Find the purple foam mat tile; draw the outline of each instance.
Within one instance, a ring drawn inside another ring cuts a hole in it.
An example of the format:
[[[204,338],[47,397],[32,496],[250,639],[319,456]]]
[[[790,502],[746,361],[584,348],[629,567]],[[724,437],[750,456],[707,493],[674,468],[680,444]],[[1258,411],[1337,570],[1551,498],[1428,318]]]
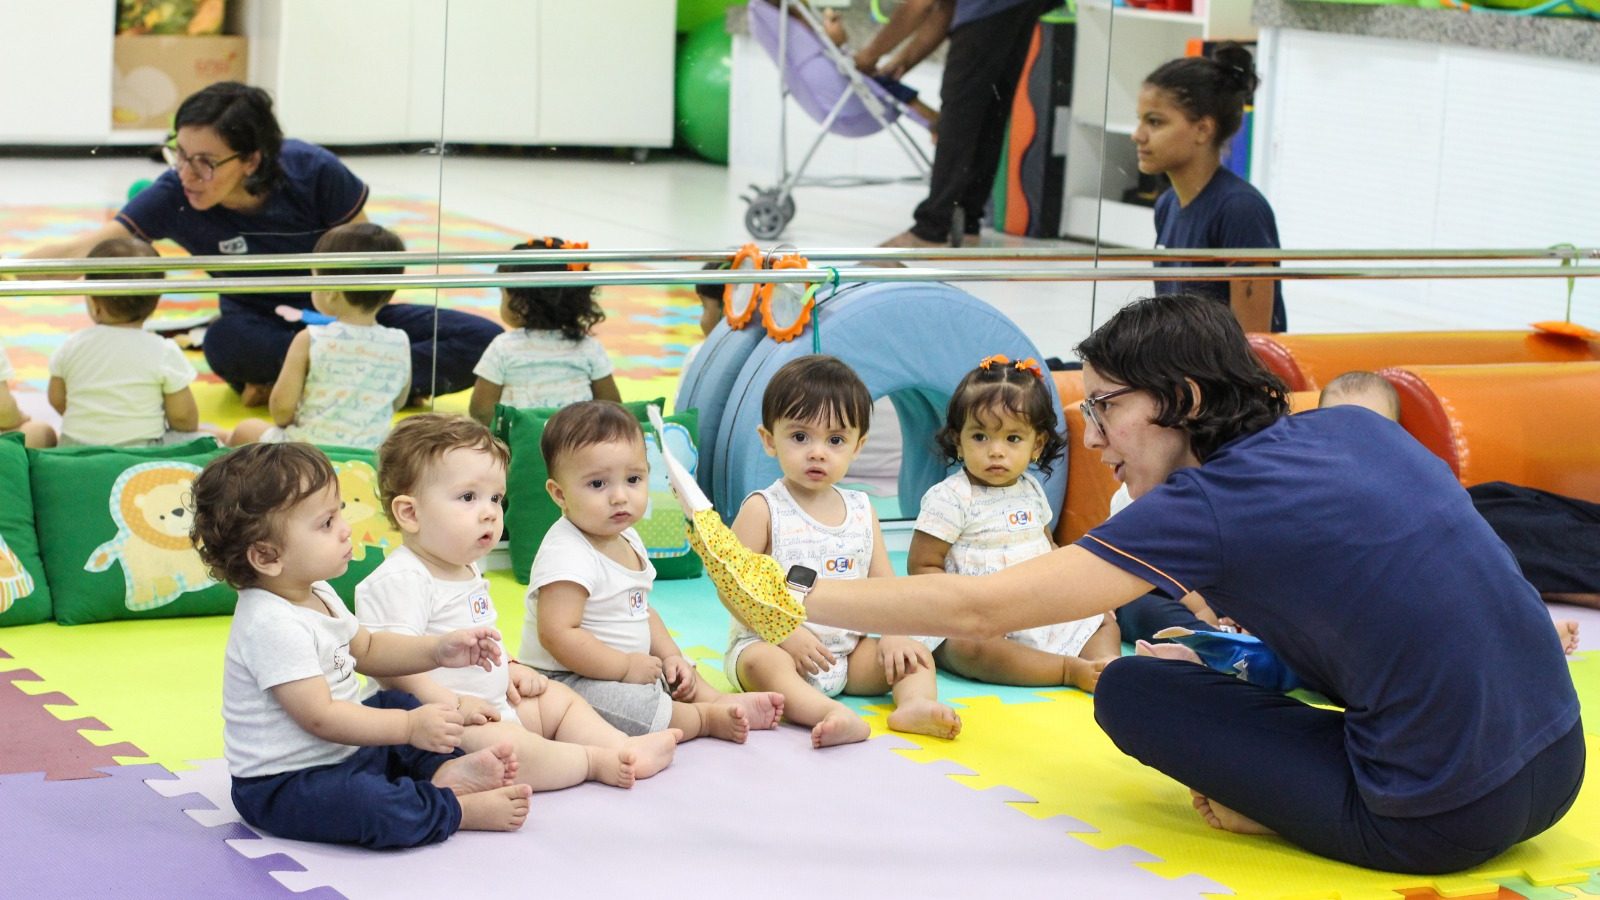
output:
[[[0,810],[4,810],[6,836],[0,843],[0,894],[33,898],[77,898],[97,896],[124,898],[162,898],[210,896],[297,897],[270,876],[273,861],[252,860],[232,850],[226,839],[254,835],[241,826],[207,830],[183,814],[181,807],[147,788],[146,779],[170,779],[170,772],[158,765],[107,767],[102,778],[47,782],[41,773],[0,776]],[[321,898],[337,897],[331,892],[321,892]]]
[[[79,732],[83,730],[104,730],[104,724],[88,717],[65,721],[45,708],[45,704],[72,705],[70,698],[58,693],[28,694],[16,682],[38,681],[37,676],[27,669],[0,672],[0,724],[3,728],[4,740],[0,740],[0,774],[40,772],[49,780],[98,779],[103,777],[100,767],[117,765],[117,756],[143,756],[142,750],[126,742],[99,747]]]
[[[762,897],[877,894],[928,897],[1019,896],[1136,896],[1142,898],[1196,898],[1202,890],[1227,891],[1207,881],[1167,881],[1134,865],[1151,858],[1127,848],[1101,852],[1072,837],[1059,818],[1036,820],[1007,804],[1028,798],[1004,787],[979,792],[950,779],[942,768],[912,764],[892,751],[911,745],[893,736],[821,751],[811,749],[807,730],[787,727],[757,733],[743,746],[705,739],[684,744],[671,768],[627,791],[592,784],[535,796],[529,822],[516,834],[459,832],[444,843],[395,853],[273,839],[229,841],[242,855],[288,855],[306,871],[273,873],[288,888],[326,884],[353,900],[404,895],[426,896],[460,891],[464,872],[535,872],[540,893],[549,896],[612,896],[646,891],[665,896],[703,896],[733,885],[755,886]],[[228,780],[221,760],[179,774],[163,790],[197,792],[226,809]]]

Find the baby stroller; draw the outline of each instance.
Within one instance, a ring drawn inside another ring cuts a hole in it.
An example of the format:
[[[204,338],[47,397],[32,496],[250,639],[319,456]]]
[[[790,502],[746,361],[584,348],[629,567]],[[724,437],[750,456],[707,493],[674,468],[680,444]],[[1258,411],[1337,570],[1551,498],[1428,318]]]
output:
[[[779,182],[768,189],[753,184],[754,196],[742,197],[748,205],[744,219],[747,230],[754,238],[766,240],[777,237],[796,213],[792,192],[797,185],[849,186],[927,181],[932,163],[904,128],[902,116],[921,122],[920,117],[876,81],[857,70],[851,57],[829,40],[817,15],[807,4],[781,0],[749,0],[748,28],[776,63],[780,74]],[[886,130],[896,139],[919,174],[911,177],[848,177],[804,179],[804,170],[828,133],[849,137],[862,137]],[[820,124],[820,130],[794,171],[789,171],[787,147],[787,98],[792,97],[811,118]]]

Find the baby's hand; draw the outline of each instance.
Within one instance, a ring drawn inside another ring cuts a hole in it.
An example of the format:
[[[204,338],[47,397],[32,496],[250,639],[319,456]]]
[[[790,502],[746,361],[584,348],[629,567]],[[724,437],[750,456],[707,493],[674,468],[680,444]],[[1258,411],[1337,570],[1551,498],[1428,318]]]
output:
[[[479,697],[468,695],[458,695],[458,710],[462,716],[464,725],[480,725],[500,720],[500,714],[494,705]]]
[[[798,628],[778,646],[783,649],[794,659],[797,672],[802,675],[816,675],[829,670],[836,661],[835,656],[826,648],[815,634],[806,628]]]
[[[695,695],[697,676],[694,665],[680,655],[663,659],[663,674],[667,683],[670,687],[673,699],[687,702]]]
[[[509,666],[510,682],[507,693],[507,699],[512,707],[516,707],[522,700],[542,695],[548,686],[548,678],[522,663]]]
[[[491,671],[495,665],[501,661],[500,634],[496,629],[488,627],[456,630],[439,637],[435,651],[437,665],[445,667],[459,667],[478,666],[487,671]]]
[[[447,753],[458,747],[463,729],[463,716],[459,711],[444,704],[427,704],[407,711],[408,721],[408,732],[407,743],[420,749],[437,753]]]
[[[664,668],[661,660],[647,653],[627,653],[628,667],[621,680],[626,683],[643,684],[650,684],[660,680]]]
[[[931,654],[923,644],[908,637],[898,636],[885,636],[880,638],[878,650],[880,662],[884,670],[886,679],[891,686],[897,683],[900,679],[924,666],[932,668],[933,663]]]

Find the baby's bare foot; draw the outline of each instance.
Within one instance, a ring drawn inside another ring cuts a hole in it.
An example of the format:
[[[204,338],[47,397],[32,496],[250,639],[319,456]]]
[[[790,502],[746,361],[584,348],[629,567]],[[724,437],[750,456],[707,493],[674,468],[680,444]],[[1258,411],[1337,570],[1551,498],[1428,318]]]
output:
[[[1093,693],[1096,689],[1099,676],[1112,659],[1092,660],[1070,657],[1067,661],[1067,685],[1076,687],[1086,692]]]
[[[781,718],[784,706],[784,696],[779,692],[746,692],[723,695],[717,702],[735,705],[743,708],[747,714],[750,730],[762,730],[775,728]]]
[[[958,715],[951,708],[932,699],[916,699],[900,705],[888,717],[887,724],[890,729],[902,732],[920,734],[953,740],[960,732],[962,723]]]
[[[1276,832],[1233,810],[1191,789],[1192,804],[1211,827],[1236,833],[1271,835]]]
[[[465,830],[510,831],[519,829],[524,823],[529,812],[532,789],[530,785],[512,785],[464,795],[459,798],[462,809],[461,828]]]
[[[622,750],[634,753],[633,768],[635,778],[640,779],[648,778],[669,766],[674,758],[677,743],[682,740],[682,731],[678,729],[669,729],[664,731],[628,738],[622,743]]]
[[[813,747],[817,749],[844,744],[865,741],[870,735],[870,727],[867,722],[846,708],[841,708],[831,712],[812,729],[812,737]]]
[[[1573,654],[1579,647],[1579,622],[1572,620],[1556,620],[1555,626],[1564,651],[1568,655]]]
[[[710,703],[699,703],[695,704],[701,715],[702,725],[701,736],[706,735],[738,743],[745,743],[750,729],[749,717],[744,707],[719,701]]]
[[[440,766],[432,780],[435,785],[452,789],[460,796],[485,791],[511,784],[517,772],[518,763],[514,749],[510,741],[503,741],[493,746],[449,761]]]

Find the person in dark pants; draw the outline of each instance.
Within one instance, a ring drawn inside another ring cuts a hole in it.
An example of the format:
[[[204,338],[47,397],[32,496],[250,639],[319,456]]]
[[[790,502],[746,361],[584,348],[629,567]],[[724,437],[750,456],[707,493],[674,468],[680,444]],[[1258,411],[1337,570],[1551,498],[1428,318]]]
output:
[[[369,188],[332,153],[313,144],[283,137],[266,91],[232,81],[210,85],[184,100],[174,118],[175,135],[164,150],[171,169],[129,200],[113,220],[87,235],[36,249],[26,255],[38,258],[81,257],[103,240],[133,235],[148,242],[170,238],[194,256],[309,253],[323,234],[341,224],[364,221]],[[312,307],[309,293],[224,294],[219,299],[220,317],[207,327],[203,348],[212,371],[239,392],[247,406],[265,404],[293,337],[304,326],[273,311],[282,304],[301,311]],[[378,324],[406,331],[412,345],[413,397],[464,391],[476,382],[472,371],[484,349],[503,329],[493,321],[466,313],[412,304],[389,304],[379,315]],[[228,270],[225,276],[309,276],[309,270]]]
[[[1198,591],[1217,613],[1242,622],[1299,680],[1343,709],[1313,709],[1277,691],[1186,661],[1139,655],[1113,660],[1102,672],[1094,699],[1096,720],[1120,750],[1191,788],[1196,808],[1211,826],[1241,833],[1275,833],[1310,852],[1363,867],[1415,873],[1456,872],[1484,862],[1560,821],[1579,793],[1586,760],[1577,697],[1560,642],[1538,595],[1445,465],[1397,425],[1362,409],[1339,407],[1288,415],[1287,389],[1254,358],[1239,324],[1227,306],[1178,293],[1144,299],[1124,307],[1076,348],[1084,360],[1086,445],[1098,452],[1137,501],[1072,545],[987,576],[923,575],[897,579],[829,580],[792,568],[785,579],[811,622],[865,631],[984,638],[1115,609],[1155,588],[1174,598]],[[730,608],[743,609],[748,595],[730,590]],[[748,597],[774,595],[765,578]]]
[[[1037,19],[1059,3],[1054,0],[926,0],[905,5],[908,19],[916,20],[914,7],[954,3],[941,88],[940,118],[928,196],[915,210],[913,227],[883,244],[888,247],[977,245],[980,221],[998,170],[1012,104]],[[897,42],[894,18],[857,58],[858,66],[866,62],[874,50]],[[952,235],[959,209],[961,235]]]

